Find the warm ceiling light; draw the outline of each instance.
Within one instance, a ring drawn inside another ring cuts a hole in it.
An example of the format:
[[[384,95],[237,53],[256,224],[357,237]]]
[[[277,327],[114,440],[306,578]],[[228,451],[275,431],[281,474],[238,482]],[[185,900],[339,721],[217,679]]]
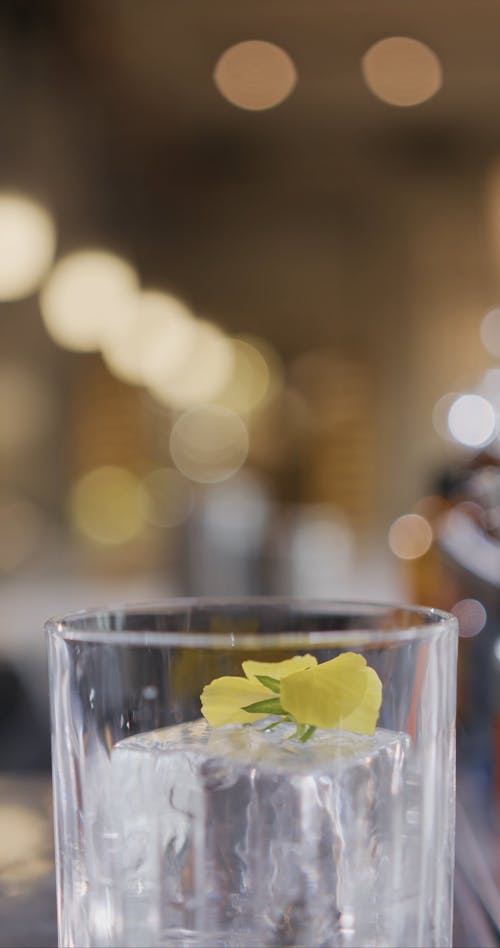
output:
[[[178,370],[194,344],[197,323],[184,303],[173,295],[162,291],[149,290],[138,293],[133,304],[124,315],[115,332],[108,334],[101,347],[104,359],[111,372],[124,381],[152,385],[163,382]]]
[[[92,351],[98,349],[103,339],[107,339],[112,327],[121,324],[133,302],[138,283],[136,271],[126,260],[105,250],[91,248],[71,253],[57,262],[41,291],[40,305],[45,326],[52,338],[61,346],[75,351]]]
[[[238,413],[243,414],[250,413],[265,402],[276,380],[272,371],[277,358],[273,358],[272,349],[262,340],[257,340],[257,345],[251,339],[235,338],[230,340],[233,354],[233,364],[231,375],[225,388],[217,399],[217,403]]]
[[[365,81],[373,94],[388,104],[396,106],[413,106],[421,103],[432,97],[442,86],[442,72],[439,60],[435,53],[425,44],[407,37],[392,37],[378,41],[367,51],[362,60],[362,70]]]
[[[227,385],[231,375],[234,357],[230,342],[221,330],[212,323],[205,320],[197,320],[195,333],[191,341],[192,345],[186,348],[175,371],[165,372],[164,377],[157,370],[154,384],[147,385],[153,397],[170,407],[180,410],[193,406],[214,401]],[[160,362],[157,368],[162,368]]]
[[[54,256],[56,240],[55,226],[52,218],[42,206],[27,197],[13,193],[2,193],[0,197],[0,301],[15,300],[29,295],[36,290],[51,265]]]
[[[244,109],[257,111],[272,108],[283,102],[292,91],[297,81],[296,69],[289,55],[281,47],[266,41],[252,40],[239,43],[226,50],[218,60],[214,73],[214,81],[221,95],[234,105]]]

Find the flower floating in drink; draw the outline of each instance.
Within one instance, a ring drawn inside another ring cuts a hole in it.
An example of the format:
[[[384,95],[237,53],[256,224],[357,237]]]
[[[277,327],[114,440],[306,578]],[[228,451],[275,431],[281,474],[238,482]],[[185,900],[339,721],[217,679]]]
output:
[[[167,606],[82,614],[49,624],[53,705],[61,944],[108,948],[126,944],[142,948],[274,948],[287,945],[328,948],[451,948],[456,622],[436,611],[361,605],[291,606],[273,602],[213,604],[184,602]]]
[[[269,730],[283,723],[294,724],[296,729],[291,737],[305,743],[311,738],[317,728],[342,730],[364,735],[373,735],[382,700],[382,685],[376,672],[368,666],[363,656],[353,652],[346,652],[329,661],[319,664],[314,656],[307,654],[276,662],[243,661],[242,666],[245,677],[226,676],[215,679],[203,689],[201,697],[203,715],[211,727],[219,727],[229,724],[250,724],[261,719],[273,718],[263,730]]]

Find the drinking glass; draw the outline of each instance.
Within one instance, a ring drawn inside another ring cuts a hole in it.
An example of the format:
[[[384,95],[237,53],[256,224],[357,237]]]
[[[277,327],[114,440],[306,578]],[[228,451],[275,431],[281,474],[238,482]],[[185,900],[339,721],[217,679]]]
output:
[[[80,612],[47,622],[51,696],[59,945],[194,948],[287,946],[373,948],[445,948],[450,945],[454,851],[456,620],[437,610],[361,603],[267,599],[224,601],[185,599]]]

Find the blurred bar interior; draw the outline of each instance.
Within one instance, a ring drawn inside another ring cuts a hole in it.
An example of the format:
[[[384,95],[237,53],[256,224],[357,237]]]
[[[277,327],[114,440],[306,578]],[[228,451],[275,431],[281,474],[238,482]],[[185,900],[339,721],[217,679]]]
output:
[[[4,0],[0,7],[0,669],[1,768],[12,771],[48,768],[49,752],[45,648],[40,626],[46,616],[89,605],[179,594],[275,594],[408,600],[454,610],[460,621],[459,723],[461,752],[475,761],[487,801],[500,796],[500,65],[498,53],[500,9],[490,0],[436,2],[271,0],[187,0]]]

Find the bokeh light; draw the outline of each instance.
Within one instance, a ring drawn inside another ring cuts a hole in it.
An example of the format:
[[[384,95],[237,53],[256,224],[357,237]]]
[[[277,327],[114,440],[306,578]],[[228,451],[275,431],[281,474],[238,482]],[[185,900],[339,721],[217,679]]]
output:
[[[241,338],[229,339],[232,350],[233,363],[231,372],[228,382],[217,398],[218,403],[243,415],[256,409],[266,398],[270,391],[273,380],[271,374],[271,368],[262,350],[266,345]]]
[[[145,383],[160,384],[177,373],[188,358],[195,344],[197,329],[197,322],[186,305],[173,295],[162,292],[148,291],[140,295],[139,317],[143,336],[140,347],[141,368]]]
[[[421,557],[429,550],[433,539],[433,530],[428,520],[419,514],[412,513],[401,516],[394,521],[389,530],[388,538],[390,547],[395,556],[402,559],[409,560]]]
[[[2,870],[17,863],[33,860],[40,855],[47,844],[47,829],[43,817],[27,807],[14,804],[2,804],[0,808],[0,869]]]
[[[206,406],[191,409],[179,416],[172,429],[170,437],[170,451],[173,462],[179,471],[193,481],[203,483],[212,483],[225,480],[235,474],[244,463],[248,455],[249,441],[247,429],[241,418],[235,413],[221,407]]]
[[[480,338],[486,350],[495,356],[500,356],[500,308],[494,308],[485,314],[481,322],[480,329]]]
[[[159,372],[156,381],[148,386],[153,396],[170,407],[180,410],[196,405],[214,401],[227,385],[231,376],[234,356],[229,340],[215,325],[208,321],[197,320],[193,344],[187,348],[184,357],[180,359],[175,371],[166,372],[162,379]]]
[[[103,466],[92,470],[83,475],[71,488],[68,504],[70,521],[77,532],[99,544],[112,545],[122,544],[138,536],[144,528],[144,514],[147,503],[142,485],[137,477],[129,470],[115,466]]]
[[[193,345],[196,332],[196,321],[185,304],[172,294],[156,290],[148,290],[137,294],[134,303],[123,317],[120,325],[112,332],[108,332],[101,346],[105,362],[113,373],[124,381],[139,384],[151,384],[160,383],[173,374],[187,357]]]
[[[287,52],[277,45],[266,41],[250,40],[233,45],[223,53],[217,62],[214,73],[214,81],[221,95],[234,105],[240,108],[255,111],[269,109],[280,104],[290,95],[297,81],[297,76],[294,64]]]
[[[27,296],[36,291],[50,267],[54,258],[56,243],[56,231],[54,222],[48,211],[38,203],[23,195],[3,191],[0,195],[0,301],[16,300]]]
[[[494,438],[496,431],[496,417],[494,409],[490,401],[480,395],[472,393],[461,395],[453,401],[448,413],[448,428],[453,438],[465,447],[478,448],[487,444]]]
[[[191,512],[194,502],[194,496],[192,487],[180,473],[173,468],[159,468],[149,473],[142,482],[146,500],[146,519],[155,526],[172,528],[178,526],[184,522]]]
[[[367,51],[362,60],[362,73],[369,88],[374,95],[388,104],[395,106],[415,106],[429,99],[440,89],[442,82],[442,71],[438,57],[428,46],[412,38],[398,36],[384,39],[377,42]]]
[[[114,338],[124,322],[128,319],[138,285],[138,276],[130,263],[115,254],[105,250],[90,248],[69,254],[57,262],[41,290],[40,303],[43,321],[50,336],[61,346],[76,351],[95,351],[110,338]]]
[[[467,638],[473,637],[481,632],[485,625],[487,620],[487,614],[486,610],[481,602],[475,599],[468,598],[459,601],[452,607],[451,612],[456,616],[459,626],[459,633],[460,637]]]
[[[108,369],[116,378],[128,384],[139,385],[143,383],[141,356],[141,342],[143,337],[138,319],[139,299],[137,295],[134,300],[129,300],[130,304],[124,313],[120,332],[106,334],[106,338],[102,339],[100,343],[101,354]]]

